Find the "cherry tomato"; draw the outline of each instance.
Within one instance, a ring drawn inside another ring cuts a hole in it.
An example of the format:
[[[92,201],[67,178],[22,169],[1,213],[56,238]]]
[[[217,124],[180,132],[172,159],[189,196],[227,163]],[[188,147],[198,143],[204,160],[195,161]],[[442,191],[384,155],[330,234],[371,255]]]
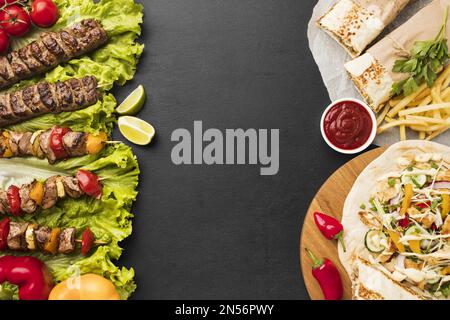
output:
[[[91,250],[94,244],[95,238],[94,234],[92,232],[88,227],[82,234],[82,244],[81,251],[82,255],[86,256]]]
[[[50,0],[34,0],[31,6],[30,16],[33,23],[37,26],[43,28],[48,28],[52,26],[57,22],[59,18],[59,14],[58,7]]]
[[[77,176],[78,183],[82,191],[88,195],[97,199],[100,199],[102,195],[102,187],[99,180],[98,176],[91,172],[86,170],[78,170],[76,178]]]
[[[0,29],[0,55],[3,55],[7,53],[9,48],[10,42],[10,40],[8,34],[2,29]]]
[[[63,159],[68,157],[68,154],[64,147],[63,140],[64,135],[71,131],[69,128],[62,128],[54,126],[52,130],[50,136],[50,147],[55,155],[57,159]]]
[[[10,219],[8,218],[4,218],[0,223],[0,250],[5,250],[8,248],[7,245],[7,238],[9,234],[10,228]]]
[[[13,186],[13,185],[8,188],[7,193],[8,204],[9,204],[11,214],[14,216],[20,216],[22,213],[21,204],[21,200],[19,190],[18,186]]]
[[[0,25],[8,34],[13,36],[20,37],[26,34],[30,29],[31,25],[31,21],[29,16],[27,12],[19,5],[14,4],[7,7],[0,12]]]
[[[15,2],[18,0],[0,0],[0,7],[5,5],[6,3],[10,4]]]

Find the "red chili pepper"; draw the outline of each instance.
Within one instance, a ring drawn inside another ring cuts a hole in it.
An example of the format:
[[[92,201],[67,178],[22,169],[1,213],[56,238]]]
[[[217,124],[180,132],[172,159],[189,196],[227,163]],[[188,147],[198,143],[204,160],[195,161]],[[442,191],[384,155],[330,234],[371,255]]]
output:
[[[343,225],[339,221],[332,217],[320,212],[314,212],[314,218],[316,225],[321,232],[327,239],[332,240],[338,240],[341,244],[345,253],[346,247],[343,238]]]
[[[95,239],[95,237],[90,228],[87,228],[82,234],[82,244],[81,251],[82,255],[86,256],[91,250],[93,246]]]
[[[19,216],[22,214],[21,203],[20,192],[19,194],[20,189],[13,185],[8,188],[7,193],[7,198],[10,209],[11,214],[14,216]]]
[[[91,172],[86,170],[79,170],[77,173],[77,177],[78,183],[82,191],[88,195],[97,199],[100,199],[102,195],[102,187],[99,180],[98,176]]]
[[[62,128],[55,126],[52,130],[50,136],[50,147],[58,160],[63,159],[68,157],[68,154],[64,146],[63,139],[63,138],[67,133],[71,131],[70,128]]]
[[[10,219],[8,218],[4,218],[0,223],[0,251],[5,250],[8,248],[7,243],[7,238],[9,234],[10,228]]]
[[[318,259],[310,250],[306,248],[306,251],[313,261],[312,274],[319,284],[326,300],[341,300],[343,296],[343,286],[339,271],[333,263],[328,259]]]
[[[409,225],[409,215],[410,214],[406,213],[404,218],[400,219],[398,222],[400,227],[405,228],[407,228]]]
[[[19,285],[19,300],[47,300],[53,285],[53,279],[45,264],[37,258],[31,257],[4,256],[0,258],[0,284],[6,281],[14,285]]]

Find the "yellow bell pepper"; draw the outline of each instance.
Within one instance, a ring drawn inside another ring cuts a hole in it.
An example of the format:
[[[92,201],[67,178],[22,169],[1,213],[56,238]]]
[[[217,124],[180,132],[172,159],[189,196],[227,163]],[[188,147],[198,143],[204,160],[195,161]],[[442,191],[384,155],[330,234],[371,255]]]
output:
[[[420,254],[422,253],[420,245],[421,240],[410,240],[412,241],[408,241],[408,245],[411,250],[415,253]]]
[[[41,205],[42,203],[43,196],[44,192],[43,183],[39,181],[35,181],[33,184],[33,187],[29,195],[30,199],[31,199],[37,203],[35,204]]]
[[[400,213],[400,215],[404,216],[407,212],[408,209],[410,208],[413,195],[413,188],[412,184],[406,184],[404,187],[404,197],[401,208]]]
[[[6,148],[4,152],[3,153],[2,157],[5,158],[11,158],[13,155],[12,151],[10,147],[9,137],[10,139],[9,132],[7,131],[5,131],[1,134],[5,137],[6,141]]]
[[[441,270],[441,274],[444,275],[450,275],[450,266],[449,266],[445,267],[445,268]]]
[[[441,215],[444,220],[450,212],[450,195],[446,194],[442,194],[442,204]]]
[[[58,249],[59,241],[59,236],[61,232],[61,229],[59,228],[54,228],[52,231],[48,240],[44,247],[44,250],[49,253],[54,254],[56,254]]]
[[[95,135],[89,134],[86,141],[86,149],[89,155],[90,154],[97,154],[102,151],[108,138],[106,134],[107,133],[100,133],[99,135]]]
[[[393,241],[399,252],[406,252],[404,245],[400,242],[400,234],[394,231],[390,230],[386,231],[388,232],[391,239]]]

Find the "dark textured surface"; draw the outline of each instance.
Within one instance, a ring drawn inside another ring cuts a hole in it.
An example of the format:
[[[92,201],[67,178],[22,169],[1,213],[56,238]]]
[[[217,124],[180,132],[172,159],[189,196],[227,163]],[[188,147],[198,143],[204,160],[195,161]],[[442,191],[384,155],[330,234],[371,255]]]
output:
[[[121,263],[135,268],[138,287],[133,299],[308,299],[300,273],[299,262],[299,238],[302,222],[310,201],[319,187],[331,173],[350,158],[336,154],[327,147],[321,138],[318,124],[322,110],[330,102],[308,47],[306,30],[315,0],[144,0],[146,14],[143,39],[146,49],[135,80],[125,87],[116,90],[119,101],[139,83],[145,84],[150,98],[139,115],[157,127],[158,138],[150,147],[134,147],[142,168],[139,199],[134,208],[134,234],[124,243],[125,251]],[[193,120],[203,120],[204,128],[280,128],[280,173],[275,177],[260,177],[258,166],[174,166],[169,155],[174,144],[170,140],[171,132],[179,127],[192,130]]]

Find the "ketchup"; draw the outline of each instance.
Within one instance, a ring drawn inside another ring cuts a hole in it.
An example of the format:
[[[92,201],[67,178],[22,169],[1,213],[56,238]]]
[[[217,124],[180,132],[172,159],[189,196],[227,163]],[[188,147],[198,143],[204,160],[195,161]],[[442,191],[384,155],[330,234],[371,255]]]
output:
[[[356,102],[350,101],[342,101],[331,108],[324,117],[324,132],[329,141],[335,146],[341,149],[348,150],[356,149],[364,145],[368,140],[371,134],[373,125],[370,114],[363,106]]]

